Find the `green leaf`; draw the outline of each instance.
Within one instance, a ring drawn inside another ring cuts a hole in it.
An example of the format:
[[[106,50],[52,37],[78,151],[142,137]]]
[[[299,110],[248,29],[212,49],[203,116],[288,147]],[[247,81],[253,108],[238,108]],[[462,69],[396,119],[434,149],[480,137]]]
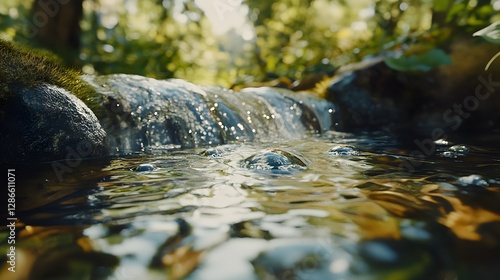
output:
[[[423,53],[409,56],[389,57],[385,58],[386,65],[392,69],[399,71],[428,71],[440,65],[445,64],[451,64],[451,59],[443,50],[439,49],[432,49]]]
[[[489,25],[489,26],[474,33],[473,36],[478,36],[483,38],[489,42],[497,44],[500,44],[500,21],[499,21]]]
[[[454,4],[449,10],[446,18],[446,22],[450,22],[457,19],[455,18],[461,13],[462,13],[467,10],[467,6],[465,3],[462,3],[458,4]]]
[[[448,10],[450,0],[438,0],[433,2],[433,10],[437,12],[443,12]]]

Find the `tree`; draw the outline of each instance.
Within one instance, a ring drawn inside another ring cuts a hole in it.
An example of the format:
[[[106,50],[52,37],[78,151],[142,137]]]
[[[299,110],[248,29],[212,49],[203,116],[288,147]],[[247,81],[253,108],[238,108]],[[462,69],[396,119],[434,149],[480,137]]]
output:
[[[32,7],[32,15],[34,26],[37,28],[33,30],[34,36],[41,45],[50,49],[62,56],[66,62],[73,63],[77,60],[81,45],[80,40],[81,32],[80,23],[83,13],[83,0],[58,1],[54,0],[35,0]]]

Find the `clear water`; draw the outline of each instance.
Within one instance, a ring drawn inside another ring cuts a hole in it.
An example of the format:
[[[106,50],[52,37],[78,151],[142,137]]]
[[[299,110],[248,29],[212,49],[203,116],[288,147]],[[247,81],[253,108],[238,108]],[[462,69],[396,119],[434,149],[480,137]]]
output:
[[[463,139],[459,142],[438,141],[433,155],[421,158],[409,156],[415,148],[412,137],[403,138],[383,133],[352,134],[329,132],[321,136],[311,135],[292,140],[264,141],[222,145],[210,148],[174,149],[156,149],[154,153],[115,158],[109,162],[83,161],[59,181],[50,165],[24,166],[24,173],[19,173],[17,214],[19,219],[17,231],[17,279],[70,279],[357,279],[493,279],[500,271],[500,150],[497,137],[480,142]],[[8,231],[4,228],[0,233],[2,250],[6,249]],[[272,153],[274,159],[267,161],[252,156]],[[16,279],[2,268],[0,279]]]

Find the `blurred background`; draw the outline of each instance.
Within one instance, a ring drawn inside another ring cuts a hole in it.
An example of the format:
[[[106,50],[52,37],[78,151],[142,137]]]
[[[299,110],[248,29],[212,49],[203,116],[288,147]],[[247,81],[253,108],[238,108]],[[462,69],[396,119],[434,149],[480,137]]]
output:
[[[423,44],[442,45],[451,35],[470,34],[499,19],[500,0],[392,0],[386,1],[350,0],[286,0],[268,1],[246,0],[68,0],[1,0],[0,5],[0,38],[17,41],[36,47],[47,48],[61,57],[65,63],[81,69],[88,74],[131,73],[157,78],[182,78],[195,83],[226,86],[237,84],[268,81],[280,77],[287,77],[290,81],[300,80],[313,75],[331,75],[339,66],[359,61],[366,57]]]

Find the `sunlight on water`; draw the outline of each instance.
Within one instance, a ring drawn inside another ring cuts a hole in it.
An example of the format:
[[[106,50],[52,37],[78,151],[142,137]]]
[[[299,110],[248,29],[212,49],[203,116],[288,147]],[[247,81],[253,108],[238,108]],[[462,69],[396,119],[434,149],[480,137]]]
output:
[[[484,147],[444,142],[434,154],[426,158],[413,158],[409,156],[413,148],[407,140],[380,133],[358,135],[330,132],[321,137],[310,137],[282,142],[267,141],[182,150],[167,149],[160,153],[115,158],[109,163],[90,163],[82,165],[76,174],[67,174],[63,182],[58,182],[52,172],[39,165],[27,181],[20,213],[23,224],[19,229],[19,267],[40,278],[92,275],[112,279],[174,279],[341,279],[362,278],[378,279],[470,277],[478,273],[498,273],[500,221],[500,172],[500,150],[493,145]],[[405,163],[415,166],[415,172],[404,169]],[[6,231],[2,231],[2,238],[6,238]]]

